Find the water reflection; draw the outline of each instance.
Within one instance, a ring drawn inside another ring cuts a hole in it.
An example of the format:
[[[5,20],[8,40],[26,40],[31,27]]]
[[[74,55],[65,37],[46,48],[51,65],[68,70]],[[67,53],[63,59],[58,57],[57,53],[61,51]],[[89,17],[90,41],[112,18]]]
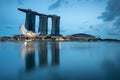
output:
[[[26,70],[30,70],[34,68],[35,66],[35,54],[34,43],[32,42],[27,42],[26,47],[26,51],[25,60],[26,66]]]
[[[39,66],[46,66],[48,63],[47,54],[48,56],[47,43],[48,42],[39,42],[38,45],[39,43],[38,47],[39,59]]]
[[[120,55],[117,55],[115,58],[115,60],[107,59],[104,60],[103,65],[102,64],[104,71],[105,69],[106,75],[106,80],[120,80],[120,62],[119,64],[120,58],[119,59]]]
[[[1,73],[0,76],[0,80],[4,80],[8,79],[13,80],[120,80],[120,43],[116,43],[96,42],[61,42],[62,47],[59,46],[59,42],[36,42],[26,41],[28,42],[10,43],[12,42],[2,43],[0,45],[0,66],[1,64],[0,69]],[[19,58],[21,54],[21,61]],[[17,53],[21,52],[20,53],[20,54]],[[60,47],[61,49],[58,48]]]
[[[21,57],[24,58],[25,58],[26,70],[30,70],[34,68],[35,66],[35,53],[34,42],[23,42],[22,46],[21,47]]]
[[[30,70],[35,68],[35,66],[38,66],[34,64],[37,62],[39,62],[39,67],[47,67],[48,65],[48,54],[49,52],[48,47],[48,43],[46,42],[39,42],[36,50],[35,47],[36,49],[35,44],[35,42],[29,41],[27,42],[23,42],[23,44],[21,46],[21,55],[22,59],[25,59],[25,62],[26,70]],[[59,53],[59,42],[52,42],[50,43],[50,47],[51,51],[50,49],[51,53],[51,64],[50,62],[51,66],[54,66],[59,65],[60,61],[59,58],[60,60],[59,56],[60,58]],[[35,61],[35,55],[38,55],[37,58],[38,56],[38,61]],[[38,54],[37,53],[38,51]]]
[[[52,64],[53,66],[58,65],[59,65],[60,60],[59,59],[59,43],[57,42],[51,42],[51,47],[52,59]]]

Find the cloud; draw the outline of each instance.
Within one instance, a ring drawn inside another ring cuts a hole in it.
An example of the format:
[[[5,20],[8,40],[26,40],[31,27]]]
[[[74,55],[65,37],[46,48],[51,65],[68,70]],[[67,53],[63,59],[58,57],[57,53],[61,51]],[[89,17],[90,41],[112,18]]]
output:
[[[23,5],[24,0],[17,0],[17,2],[19,5]]]
[[[66,0],[57,0],[56,2],[51,5],[50,5],[48,9],[51,10],[58,8],[63,4],[68,4],[68,1]]]
[[[13,29],[13,26],[9,25],[5,25],[7,26],[4,26],[4,28],[9,29]]]
[[[64,5],[67,6],[65,5],[70,6],[72,5],[68,5],[69,3],[73,3],[72,6],[80,3],[84,4],[83,3],[95,2],[99,2],[99,3],[107,0],[56,0],[55,2],[51,4],[48,8],[48,10],[52,10],[57,9],[62,6]],[[52,0],[52,1],[53,1],[54,0]]]
[[[102,13],[102,15],[98,18],[101,18],[105,21],[112,21],[116,19],[118,17],[120,17],[120,4],[119,0],[109,0],[107,4],[106,11]]]
[[[119,28],[120,26],[120,15],[115,21],[113,25],[117,28]]]
[[[109,32],[111,32],[107,34],[111,35],[115,34],[113,35],[118,35],[118,34],[120,31],[120,4],[119,0],[109,0],[107,3],[107,5],[105,11],[106,12],[103,12],[101,16],[97,18],[103,19],[104,22],[114,23],[112,25],[112,30],[111,28]],[[110,26],[109,25],[109,27],[110,27]],[[119,35],[120,35],[120,34],[119,33]]]
[[[114,35],[112,36],[116,35],[120,35],[120,34],[116,33],[108,33],[108,35]]]
[[[115,19],[115,18],[120,16],[120,5],[119,0],[109,0],[108,3],[107,8],[106,6],[106,11],[101,14],[103,15],[98,18],[101,18],[105,21],[111,21]]]

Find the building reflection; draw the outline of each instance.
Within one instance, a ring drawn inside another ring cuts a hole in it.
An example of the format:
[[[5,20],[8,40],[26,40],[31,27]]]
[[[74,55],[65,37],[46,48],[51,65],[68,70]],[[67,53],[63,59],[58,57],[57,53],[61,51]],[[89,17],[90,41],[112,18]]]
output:
[[[26,69],[29,70],[34,68],[35,66],[35,53],[34,42],[27,42],[26,47],[26,53],[25,57]]]
[[[39,66],[46,66],[48,63],[47,54],[48,56],[47,43],[48,42],[39,42],[38,48],[39,60]]]
[[[50,65],[53,66],[59,65],[60,61],[59,50],[59,42],[50,42],[50,50],[48,50],[48,43],[46,42],[39,42],[37,47],[39,48],[35,49],[35,45],[34,42],[30,41],[26,42],[24,42],[21,47],[21,51],[20,54],[21,52],[21,57],[25,59],[25,64],[26,70],[30,70],[35,68],[36,64],[35,66],[35,61],[36,61],[35,56],[37,53],[35,55],[35,52],[38,52],[38,56],[36,57],[38,57],[38,61],[37,62],[39,62],[39,66],[42,67],[47,67],[49,63],[47,62],[49,62],[48,59],[48,51],[51,51],[51,61]],[[36,50],[38,51],[35,51]]]
[[[26,70],[30,70],[34,68],[35,66],[35,53],[34,42],[30,41],[28,42],[23,42],[21,46],[21,50],[20,55],[21,53],[21,59],[25,58],[25,64]]]
[[[47,42],[39,42],[38,48],[39,56],[39,66],[47,66],[48,64],[48,53]],[[50,43],[51,55],[51,64],[52,66],[59,65],[59,60],[60,62],[59,57],[59,42],[52,42]]]
[[[51,62],[52,60],[51,64],[54,65],[52,66],[59,65],[60,61],[59,58],[59,42],[51,42],[51,48],[52,58]]]

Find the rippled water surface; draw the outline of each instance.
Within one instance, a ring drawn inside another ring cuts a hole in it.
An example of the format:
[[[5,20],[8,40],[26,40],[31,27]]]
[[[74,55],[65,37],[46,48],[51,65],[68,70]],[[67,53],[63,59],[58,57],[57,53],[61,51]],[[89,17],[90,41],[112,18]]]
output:
[[[34,42],[28,41],[30,42],[1,42],[0,45],[0,80],[120,80],[120,43],[110,42]]]

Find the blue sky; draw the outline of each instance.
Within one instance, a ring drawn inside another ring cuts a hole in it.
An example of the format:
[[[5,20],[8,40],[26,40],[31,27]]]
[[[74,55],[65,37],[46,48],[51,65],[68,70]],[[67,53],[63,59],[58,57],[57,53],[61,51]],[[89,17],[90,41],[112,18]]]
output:
[[[61,16],[61,25],[60,23],[61,33],[63,35],[68,35],[76,33],[85,33],[94,35],[98,37],[105,38],[111,38],[120,39],[120,16],[120,5],[119,0],[0,0],[0,22],[0,36],[12,36],[15,34],[21,34],[19,30],[19,26],[20,24],[24,24],[25,20],[25,15],[24,13],[17,10],[17,8],[20,8],[31,9],[34,11],[35,11],[46,14],[55,14]],[[36,32],[38,28],[38,17],[36,17]],[[51,21],[49,18],[49,32],[51,28]]]

